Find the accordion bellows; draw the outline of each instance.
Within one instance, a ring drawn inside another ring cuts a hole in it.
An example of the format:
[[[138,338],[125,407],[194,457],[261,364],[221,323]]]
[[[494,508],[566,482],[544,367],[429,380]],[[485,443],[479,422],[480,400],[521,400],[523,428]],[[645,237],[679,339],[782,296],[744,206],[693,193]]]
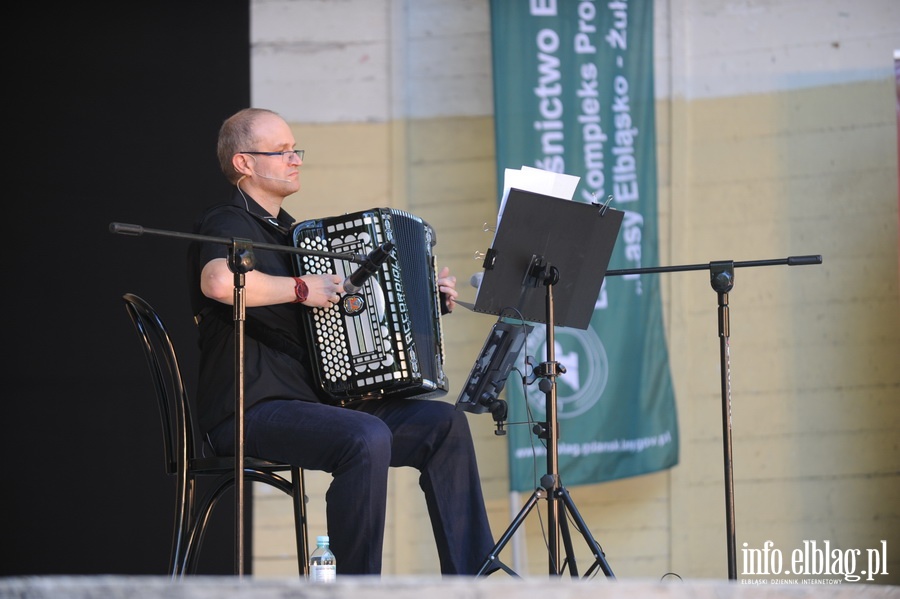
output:
[[[295,248],[324,252],[367,255],[387,241],[394,245],[390,258],[353,293],[347,294],[333,307],[304,309],[306,334],[310,344],[313,375],[322,392],[340,406],[356,401],[391,397],[426,398],[447,394],[448,382],[444,372],[444,355],[435,259],[433,250],[436,240],[433,229],[422,219],[404,211],[390,208],[375,208],[365,211],[298,223],[292,231]],[[347,278],[358,266],[353,262],[329,257],[297,254],[294,258],[297,274],[337,273]]]

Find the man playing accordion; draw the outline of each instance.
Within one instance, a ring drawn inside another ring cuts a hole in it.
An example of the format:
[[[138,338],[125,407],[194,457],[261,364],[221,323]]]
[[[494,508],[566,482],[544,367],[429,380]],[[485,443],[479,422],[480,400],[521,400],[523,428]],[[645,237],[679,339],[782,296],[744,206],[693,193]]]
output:
[[[311,374],[310,349],[302,325],[303,311],[331,306],[342,300],[344,277],[336,273],[296,274],[290,253],[256,249],[254,267],[245,275],[244,409],[244,445],[246,454],[330,473],[333,478],[326,495],[327,530],[340,574],[381,574],[389,467],[409,466],[418,470],[435,538],[442,574],[476,574],[493,545],[482,493],[473,444],[466,415],[448,402],[391,396],[340,407],[324,399]],[[226,119],[220,129],[217,152],[222,171],[234,189],[229,201],[209,208],[198,220],[194,231],[203,236],[246,239],[259,243],[290,245],[294,219],[281,208],[284,198],[299,190],[303,151],[298,149],[289,125],[275,112],[249,107]],[[198,322],[200,345],[198,403],[201,431],[219,455],[234,455],[235,350],[233,313],[234,275],[228,267],[228,247],[222,243],[192,243],[188,263],[192,309]],[[447,310],[454,307],[455,279],[445,267],[437,276],[437,285]]]

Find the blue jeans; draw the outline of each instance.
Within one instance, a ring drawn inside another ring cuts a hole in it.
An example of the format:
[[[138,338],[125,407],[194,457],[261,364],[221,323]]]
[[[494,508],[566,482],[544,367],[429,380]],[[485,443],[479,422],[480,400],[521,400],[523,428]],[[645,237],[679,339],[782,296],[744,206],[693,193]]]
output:
[[[381,573],[387,490],[388,468],[406,466],[420,470],[419,484],[424,493],[438,552],[442,574],[476,574],[494,545],[486,513],[471,435],[466,415],[448,402],[416,399],[372,399],[350,409],[297,400],[267,400],[253,405],[244,413],[245,455],[299,465],[303,469],[331,472],[333,478],[326,495],[326,515],[331,548],[335,554],[339,574],[377,574]],[[234,454],[234,422],[232,417],[211,431],[209,437],[217,453],[229,456]]]

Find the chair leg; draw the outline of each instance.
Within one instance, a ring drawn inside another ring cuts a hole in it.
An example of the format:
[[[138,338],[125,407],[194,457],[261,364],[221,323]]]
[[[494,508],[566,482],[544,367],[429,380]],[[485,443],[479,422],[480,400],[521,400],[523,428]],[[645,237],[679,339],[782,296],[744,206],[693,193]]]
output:
[[[227,490],[233,486],[234,480],[228,476],[222,476],[218,481],[208,492],[202,504],[196,510],[195,516],[191,520],[185,544],[181,569],[181,575],[195,573],[199,556],[210,517],[218,502]]]
[[[174,522],[173,538],[170,559],[170,576],[174,579],[183,575],[183,563],[189,532],[191,528],[191,518],[193,514],[195,483],[194,478],[182,471],[178,476],[176,487],[176,506]]]
[[[303,469],[293,466],[291,470],[293,490],[293,495],[295,527],[299,573],[304,578],[308,577],[309,573],[308,525],[307,516],[304,473]]]
[[[213,487],[207,490],[202,502],[195,507],[195,491],[193,478],[188,479],[185,505],[189,508],[187,522],[183,523],[182,528],[179,558],[175,565],[176,576],[181,577],[195,572],[199,555],[210,517],[218,502],[226,491],[234,487],[234,476],[229,473],[219,477]],[[299,571],[302,577],[308,577],[308,560],[309,556],[307,516],[304,474],[302,469],[291,466],[291,481],[269,472],[249,469],[245,469],[245,478],[254,481],[260,481],[273,486],[292,496],[294,512]]]

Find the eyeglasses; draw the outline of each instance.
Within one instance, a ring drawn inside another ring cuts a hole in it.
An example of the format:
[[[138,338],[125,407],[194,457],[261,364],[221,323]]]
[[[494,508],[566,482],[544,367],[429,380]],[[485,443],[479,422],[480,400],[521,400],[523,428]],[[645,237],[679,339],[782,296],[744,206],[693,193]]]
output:
[[[300,149],[298,150],[291,150],[271,152],[251,151],[238,152],[240,153],[253,155],[274,156],[278,156],[280,155],[285,163],[289,163],[294,155],[302,162],[304,157],[305,150]]]

